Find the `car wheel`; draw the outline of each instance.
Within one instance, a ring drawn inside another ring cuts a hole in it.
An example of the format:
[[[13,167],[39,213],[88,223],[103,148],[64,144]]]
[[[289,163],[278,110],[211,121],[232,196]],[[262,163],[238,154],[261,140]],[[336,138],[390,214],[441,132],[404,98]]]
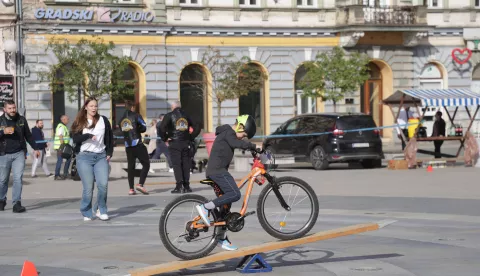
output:
[[[324,150],[321,146],[316,146],[310,153],[310,158],[312,165],[315,170],[324,170],[328,168],[329,164],[326,154]]]
[[[363,160],[361,163],[364,168],[369,169],[376,168],[380,168],[381,166],[381,159],[366,159],[368,160]]]

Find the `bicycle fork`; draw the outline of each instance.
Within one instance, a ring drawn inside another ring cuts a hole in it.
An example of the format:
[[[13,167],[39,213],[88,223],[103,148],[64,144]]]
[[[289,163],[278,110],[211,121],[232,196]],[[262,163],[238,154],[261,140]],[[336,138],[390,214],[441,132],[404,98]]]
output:
[[[267,180],[271,183],[272,187],[272,189],[274,192],[281,205],[285,210],[290,211],[292,211],[291,210],[290,206],[286,203],[282,195],[279,190],[279,187],[275,180],[277,180],[276,179],[267,173],[267,174],[264,175]]]

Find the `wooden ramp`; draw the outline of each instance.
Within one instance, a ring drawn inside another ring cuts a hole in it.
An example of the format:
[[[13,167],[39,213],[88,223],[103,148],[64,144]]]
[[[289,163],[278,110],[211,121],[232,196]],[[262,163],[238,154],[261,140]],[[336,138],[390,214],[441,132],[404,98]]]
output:
[[[267,252],[314,242],[367,232],[377,230],[395,222],[394,220],[386,220],[375,223],[360,224],[316,233],[298,239],[286,241],[277,241],[245,247],[235,251],[227,251],[210,255],[206,257],[187,261],[177,261],[151,266],[130,271],[130,276],[148,276],[175,271],[221,261]]]

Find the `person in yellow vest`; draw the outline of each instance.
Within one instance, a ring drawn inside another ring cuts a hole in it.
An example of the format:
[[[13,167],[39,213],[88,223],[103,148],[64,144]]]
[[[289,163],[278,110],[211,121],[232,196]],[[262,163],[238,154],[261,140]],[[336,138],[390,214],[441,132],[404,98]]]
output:
[[[54,148],[57,152],[57,161],[55,171],[55,180],[64,180],[67,178],[68,172],[70,166],[71,158],[66,159],[63,176],[60,175],[60,172],[63,161],[63,158],[59,149],[62,143],[69,144],[70,140],[70,134],[67,125],[69,121],[69,117],[66,115],[62,115],[60,119],[61,121],[57,126],[55,132]]]

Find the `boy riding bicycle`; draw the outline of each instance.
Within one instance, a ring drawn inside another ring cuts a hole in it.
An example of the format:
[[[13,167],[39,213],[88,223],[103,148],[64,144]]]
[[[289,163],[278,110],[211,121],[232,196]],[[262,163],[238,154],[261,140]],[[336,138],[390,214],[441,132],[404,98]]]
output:
[[[196,206],[198,213],[206,225],[210,225],[210,221],[208,217],[209,211],[217,207],[232,203],[238,201],[241,197],[241,193],[234,179],[228,171],[229,166],[234,156],[234,149],[257,150],[257,145],[242,140],[245,138],[251,139],[255,134],[256,130],[256,125],[254,119],[249,115],[242,115],[237,117],[235,124],[233,126],[227,125],[220,126],[216,128],[216,138],[212,147],[206,172],[206,177],[212,180],[221,188],[223,195],[207,203]],[[219,245],[226,250],[234,250],[238,249],[236,246],[232,245],[226,236],[219,240]]]

